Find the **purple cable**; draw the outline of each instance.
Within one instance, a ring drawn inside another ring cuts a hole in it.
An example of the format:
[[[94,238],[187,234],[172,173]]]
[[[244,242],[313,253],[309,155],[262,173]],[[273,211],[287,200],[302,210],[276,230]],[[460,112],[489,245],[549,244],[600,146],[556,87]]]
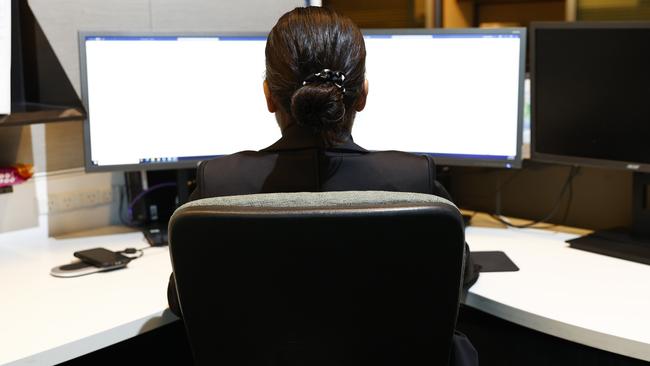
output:
[[[174,187],[178,185],[174,182],[166,182],[164,183],[156,184],[141,192],[129,203],[128,208],[128,217],[129,223],[132,221],[133,217],[133,206],[144,196],[152,191],[162,188],[169,187]]]

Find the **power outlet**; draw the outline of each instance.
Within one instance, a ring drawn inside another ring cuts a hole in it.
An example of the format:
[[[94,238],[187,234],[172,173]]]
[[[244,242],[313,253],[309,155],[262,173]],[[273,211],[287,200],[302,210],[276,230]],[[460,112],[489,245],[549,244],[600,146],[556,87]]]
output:
[[[81,199],[80,195],[76,194],[72,193],[74,194],[60,194],[60,200],[59,198],[61,211],[67,211],[72,210],[80,206]]]
[[[84,207],[98,205],[101,195],[99,191],[95,190],[90,190],[86,191],[82,191],[80,197],[81,201],[78,205]]]
[[[64,212],[110,204],[113,203],[114,196],[113,191],[113,187],[105,187],[92,190],[88,190],[64,192],[49,194],[48,199],[47,206],[50,213]]]

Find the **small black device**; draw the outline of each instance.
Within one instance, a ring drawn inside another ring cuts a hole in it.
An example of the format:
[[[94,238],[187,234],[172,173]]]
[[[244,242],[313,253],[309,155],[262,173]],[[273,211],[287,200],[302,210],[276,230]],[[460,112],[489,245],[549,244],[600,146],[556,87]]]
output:
[[[474,264],[480,266],[480,272],[503,272],[518,271],[519,269],[517,265],[502,251],[474,251],[470,254]]]
[[[125,266],[130,262],[130,258],[121,254],[104,248],[99,247],[95,248],[74,252],[74,256],[80,259],[84,262],[100,268],[114,267],[117,268]]]
[[[168,245],[168,234],[167,227],[152,226],[148,228],[143,229],[143,233],[148,243],[152,246],[161,246]]]

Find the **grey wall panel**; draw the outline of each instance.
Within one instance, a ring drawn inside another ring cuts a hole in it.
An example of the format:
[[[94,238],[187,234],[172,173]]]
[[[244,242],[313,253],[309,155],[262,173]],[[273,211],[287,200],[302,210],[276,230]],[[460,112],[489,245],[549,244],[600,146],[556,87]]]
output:
[[[46,156],[46,166],[48,171],[55,171],[69,169],[84,166],[83,152],[79,150],[83,145],[83,134],[81,121],[72,121],[45,125],[45,134],[46,144],[45,148]]]
[[[268,31],[283,13],[297,6],[304,6],[306,1],[296,0],[241,0],[237,1],[213,0],[29,0],[30,5],[76,90],[80,93],[78,47],[77,34],[79,30],[125,31],[140,30],[183,31]]]
[[[77,92],[80,93],[79,62],[77,34],[78,30],[111,30],[115,29],[122,30],[150,30],[150,0],[30,0],[29,3],[37,19],[41,25],[63,67]]]
[[[0,127],[0,167],[10,166],[16,163],[26,163],[33,164],[31,128],[28,126],[15,126],[13,127]]]
[[[224,31],[269,31],[282,14],[298,6],[304,6],[306,1],[298,0],[240,0],[236,1],[194,0],[151,0],[152,10],[152,25],[154,30],[178,30],[201,31],[207,30]]]

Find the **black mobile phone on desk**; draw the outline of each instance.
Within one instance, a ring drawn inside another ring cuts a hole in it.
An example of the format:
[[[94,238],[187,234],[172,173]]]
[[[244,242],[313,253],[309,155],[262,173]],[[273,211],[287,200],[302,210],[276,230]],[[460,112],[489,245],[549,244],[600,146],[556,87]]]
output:
[[[84,262],[100,268],[119,268],[127,265],[131,259],[128,257],[116,252],[103,248],[95,248],[74,252],[74,256],[80,259]]]

